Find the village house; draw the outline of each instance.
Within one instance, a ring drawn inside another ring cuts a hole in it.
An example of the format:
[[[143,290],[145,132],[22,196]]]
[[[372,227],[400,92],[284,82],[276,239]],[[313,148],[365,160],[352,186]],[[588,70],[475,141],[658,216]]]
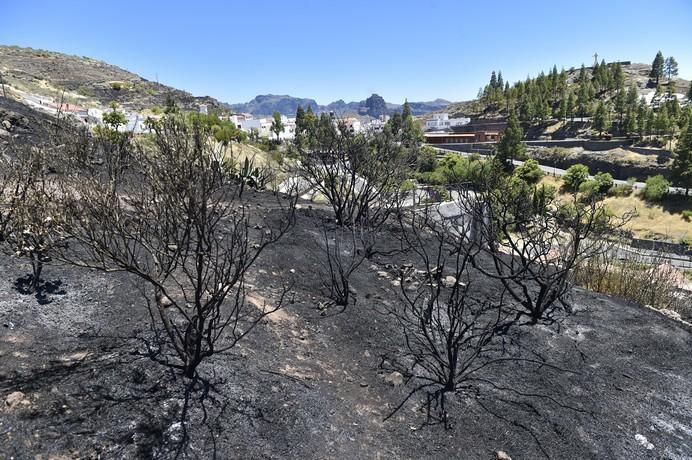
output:
[[[273,122],[273,118],[260,118],[256,119],[243,117],[241,118],[237,115],[231,116],[231,119],[236,125],[240,129],[248,133],[255,129],[260,137],[274,139],[276,138],[276,134],[271,131],[271,127]],[[281,120],[284,126],[283,130],[279,135],[279,140],[292,140],[295,136],[295,128],[296,130],[295,118],[290,118],[282,115]]]
[[[463,117],[459,118],[449,118],[449,113],[442,113],[438,114],[433,114],[433,118],[426,120],[426,131],[431,130],[440,130],[454,127],[458,126],[462,126],[471,122],[470,118]]]
[[[359,119],[352,117],[348,117],[340,120],[340,123],[348,129],[352,133],[359,133],[362,129],[362,125]]]

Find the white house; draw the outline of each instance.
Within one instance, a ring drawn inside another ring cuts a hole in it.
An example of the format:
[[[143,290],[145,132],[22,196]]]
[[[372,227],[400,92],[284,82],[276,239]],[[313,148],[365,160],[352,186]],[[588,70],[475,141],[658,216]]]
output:
[[[267,138],[273,139],[277,136],[270,130],[273,122],[273,118],[245,119],[236,118],[237,125],[242,130],[249,133],[254,129],[258,132],[259,136]],[[280,133],[279,138],[281,140],[292,140],[295,136],[295,131],[296,127],[295,122],[295,118],[290,118],[283,115],[282,114],[281,119],[285,129]]]
[[[357,133],[361,131],[362,130],[362,126],[361,121],[356,118],[352,117],[348,117],[340,120],[340,123],[347,127],[348,130],[352,133]]]
[[[371,132],[380,132],[383,130],[386,123],[385,121],[378,119],[373,119],[364,125],[364,130]]]
[[[471,122],[470,118],[463,117],[461,118],[449,118],[449,113],[441,113],[437,114],[434,114],[432,118],[426,121],[426,130],[440,130],[457,126],[462,126]]]

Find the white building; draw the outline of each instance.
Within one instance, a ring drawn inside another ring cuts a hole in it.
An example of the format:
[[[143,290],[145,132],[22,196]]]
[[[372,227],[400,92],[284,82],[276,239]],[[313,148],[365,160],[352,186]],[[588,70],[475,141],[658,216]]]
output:
[[[441,113],[437,114],[434,114],[432,118],[426,121],[426,130],[440,130],[457,126],[462,126],[471,122],[470,118],[463,117],[461,118],[449,118],[449,113]]]
[[[242,130],[248,133],[250,133],[253,129],[257,131],[260,137],[275,139],[276,135],[270,130],[273,122],[273,118],[267,118],[251,119],[237,117],[235,120],[237,126]],[[295,118],[290,118],[283,115],[282,114],[281,119],[285,129],[280,133],[279,138],[281,140],[292,140],[295,136],[295,128],[296,130]]]
[[[362,126],[361,121],[356,118],[352,117],[348,117],[340,120],[340,123],[347,127],[348,130],[352,133],[357,133],[361,131],[362,130]]]
[[[384,128],[386,121],[385,121],[378,119],[373,119],[364,125],[364,130],[371,132],[381,132]]]

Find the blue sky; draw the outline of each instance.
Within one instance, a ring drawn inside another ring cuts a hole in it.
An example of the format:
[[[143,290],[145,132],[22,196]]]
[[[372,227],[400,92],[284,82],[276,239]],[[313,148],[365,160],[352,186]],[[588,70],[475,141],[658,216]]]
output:
[[[24,0],[3,2],[0,12],[0,43],[48,49],[97,58],[122,67],[148,78],[200,95],[210,95],[226,102],[244,102],[259,94],[273,93],[313,98],[324,104],[337,99],[362,100],[375,91],[391,102],[430,100],[438,97],[456,101],[473,98],[494,69],[502,71],[506,80],[514,81],[556,66],[566,68],[592,62],[594,51],[607,60],[627,60],[650,63],[658,49],[678,60],[681,77],[692,79],[692,0],[639,0],[519,1],[413,0],[383,1],[370,0],[216,1],[140,1]]]

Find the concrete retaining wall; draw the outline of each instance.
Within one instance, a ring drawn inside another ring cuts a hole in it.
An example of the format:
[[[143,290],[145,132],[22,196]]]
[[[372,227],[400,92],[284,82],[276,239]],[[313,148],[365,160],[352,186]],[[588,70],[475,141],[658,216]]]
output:
[[[686,256],[692,256],[692,247],[676,243],[664,242],[653,240],[641,239],[633,238],[631,241],[630,246],[640,249],[661,252]]]

